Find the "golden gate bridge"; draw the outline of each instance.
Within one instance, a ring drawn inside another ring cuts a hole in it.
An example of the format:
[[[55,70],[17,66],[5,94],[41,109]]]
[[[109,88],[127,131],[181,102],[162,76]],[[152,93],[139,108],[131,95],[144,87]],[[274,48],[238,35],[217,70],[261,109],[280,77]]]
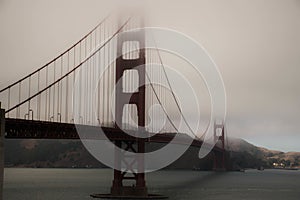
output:
[[[106,137],[114,142],[116,146],[127,151],[138,153],[145,153],[145,143],[169,143],[173,139],[175,134],[182,134],[181,144],[189,144],[185,140],[186,134],[180,133],[175,118],[172,114],[176,110],[178,115],[183,119],[187,127],[191,129],[182,112],[165,69],[158,49],[145,49],[145,34],[143,30],[143,22],[140,18],[126,17],[118,18],[117,23],[114,17],[108,16],[86,35],[72,46],[43,66],[17,81],[0,90],[1,112],[1,135],[7,139],[81,139],[77,131],[78,126],[87,133],[92,132],[104,131]],[[110,195],[93,195],[93,197],[120,197],[159,198],[148,194],[144,171],[143,158],[136,157],[134,161],[138,171],[132,169],[134,165],[126,163],[126,170],[114,169],[114,177]],[[217,143],[213,149],[215,169],[225,169],[225,137],[224,124],[214,123],[214,136]],[[159,118],[160,112],[152,112],[148,113],[148,109],[154,104],[159,105],[166,118],[165,123],[158,133],[156,131],[160,125],[159,120],[152,120]],[[115,154],[115,165],[120,167],[122,162],[126,162],[123,155]],[[195,137],[190,145],[200,147],[203,143],[203,138]],[[167,90],[153,82],[154,77],[168,86]],[[134,186],[125,185],[123,180],[131,180],[135,182]],[[96,84],[96,89],[92,91],[94,98],[87,98],[91,89]],[[140,132],[147,133],[149,137],[136,137]],[[77,114],[77,119],[72,106],[76,106]],[[160,64],[160,68],[154,67],[153,63]],[[93,139],[93,135],[85,134],[88,138]],[[126,130],[133,132],[135,134],[127,134]],[[74,103],[74,92],[76,97],[76,103]],[[98,78],[99,74],[103,75]]]

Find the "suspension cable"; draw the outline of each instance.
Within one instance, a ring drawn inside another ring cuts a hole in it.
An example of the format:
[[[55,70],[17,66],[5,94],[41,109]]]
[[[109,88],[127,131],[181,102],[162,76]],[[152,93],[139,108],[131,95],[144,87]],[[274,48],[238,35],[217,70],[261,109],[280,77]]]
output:
[[[164,65],[160,54],[155,40],[154,41],[154,37],[153,39],[155,46],[155,48],[157,52],[159,59],[159,61],[162,67],[164,75],[165,75],[168,85],[170,88],[171,93],[178,109],[180,113],[180,114],[188,128],[194,136],[198,139],[200,139],[192,129],[186,119],[179,105],[179,103],[176,97],[172,87],[169,79],[166,72],[165,67]]]
[[[111,14],[109,14],[98,24],[97,24],[95,28],[94,28],[88,33],[77,42],[62,53],[53,59],[52,60],[41,67],[28,75],[15,82],[4,88],[0,90],[0,94],[1,93],[10,88],[11,87],[12,87],[37,73],[39,71],[40,71],[45,68],[56,60],[63,56],[64,55],[69,51],[77,46],[80,42],[84,40],[99,27],[109,18]]]
[[[7,113],[17,108],[25,103],[29,101],[40,94],[47,90],[61,81],[66,77],[77,70],[82,64],[86,62],[92,57],[105,46],[127,25],[131,18],[128,18],[120,28],[105,42],[94,52],[86,58],[80,63],[70,71],[63,76],[58,79],[54,82],[38,92],[30,97],[26,99],[20,103],[5,111],[5,113]],[[50,97],[50,94],[49,95]]]

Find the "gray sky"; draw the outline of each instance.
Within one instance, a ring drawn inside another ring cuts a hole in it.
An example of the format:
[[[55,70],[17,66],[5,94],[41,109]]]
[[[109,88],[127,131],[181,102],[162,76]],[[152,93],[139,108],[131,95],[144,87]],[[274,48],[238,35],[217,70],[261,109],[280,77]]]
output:
[[[227,94],[227,128],[230,136],[241,137],[257,145],[285,151],[300,151],[300,130],[298,126],[300,119],[300,24],[300,0],[233,0],[221,1],[213,0],[201,1],[197,0],[183,1],[166,0],[164,1],[139,1],[146,9],[150,25],[174,29],[190,36],[203,45],[217,64],[223,77]],[[13,0],[0,0],[0,58],[1,62],[0,87],[2,88],[41,66],[71,46],[91,29],[105,16],[121,2],[111,1],[90,0],[86,1],[64,0],[54,0],[50,1],[38,0],[17,1]],[[134,4],[136,1],[126,1],[126,4]]]

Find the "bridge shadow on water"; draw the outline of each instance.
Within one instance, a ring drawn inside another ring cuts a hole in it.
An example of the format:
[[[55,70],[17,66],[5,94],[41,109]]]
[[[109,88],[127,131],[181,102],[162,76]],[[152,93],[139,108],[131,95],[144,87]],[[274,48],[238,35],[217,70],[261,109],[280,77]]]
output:
[[[197,200],[201,195],[206,196],[206,188],[209,184],[210,186],[215,182],[222,177],[228,173],[226,172],[202,171],[189,171],[174,170],[170,171],[166,171],[154,173],[152,178],[151,173],[148,177],[148,184],[150,193],[156,193],[165,195],[169,197],[169,199],[193,199],[194,193],[197,193]],[[164,173],[164,178],[167,178],[167,180],[161,180],[155,176],[160,176],[160,173]]]
[[[168,187],[168,189],[172,189],[177,190],[177,189],[194,188],[202,188],[200,187],[205,186],[206,183],[210,182],[215,181],[220,178],[220,177],[224,175],[225,172],[211,172],[207,171],[206,174],[201,174],[201,175],[185,181],[179,183],[171,187]]]

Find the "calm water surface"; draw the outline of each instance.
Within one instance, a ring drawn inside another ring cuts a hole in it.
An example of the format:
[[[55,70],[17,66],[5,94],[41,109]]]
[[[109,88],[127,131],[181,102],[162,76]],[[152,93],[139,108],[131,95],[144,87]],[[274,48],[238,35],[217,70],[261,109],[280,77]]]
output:
[[[161,171],[147,174],[147,183],[150,192],[167,195],[171,200],[219,200],[253,200],[267,199],[274,200],[300,200],[300,171],[276,170],[267,170],[263,171],[249,170],[244,173],[238,172],[228,172],[222,173],[195,171],[185,171]],[[10,168],[5,169],[4,192],[4,200],[93,200],[88,196],[93,193],[107,193],[110,188],[112,180],[112,170],[106,169],[19,169]]]

